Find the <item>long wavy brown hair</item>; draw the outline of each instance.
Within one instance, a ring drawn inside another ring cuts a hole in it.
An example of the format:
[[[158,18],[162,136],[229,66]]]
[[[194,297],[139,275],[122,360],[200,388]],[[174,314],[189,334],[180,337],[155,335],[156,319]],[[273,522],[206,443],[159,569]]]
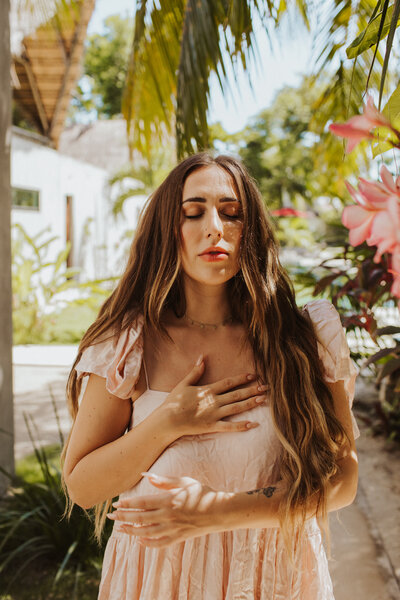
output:
[[[327,492],[329,479],[338,472],[338,451],[348,436],[335,414],[332,395],[324,380],[324,370],[318,355],[315,333],[311,321],[296,305],[294,288],[279,258],[279,247],[271,220],[255,183],[241,163],[233,157],[222,155],[214,157],[208,153],[200,153],[189,157],[181,162],[150,197],[141,216],[124,272],[116,288],[102,306],[97,318],[84,335],[67,384],[67,395],[70,412],[75,420],[82,382],[77,379],[75,367],[85,349],[106,335],[115,336],[128,327],[139,314],[144,315],[144,336],[150,327],[163,334],[167,333],[162,321],[165,311],[171,308],[178,317],[186,313],[180,254],[181,199],[185,181],[192,171],[215,164],[229,174],[233,181],[243,209],[243,226],[238,273],[227,282],[232,315],[243,323],[253,352],[258,375],[270,388],[271,413],[281,448],[279,467],[282,485],[289,491],[280,505],[279,518],[286,547],[293,556],[294,532],[303,533],[308,502],[314,496],[317,500],[316,514],[329,540],[329,528],[327,522]],[[110,505],[110,501],[95,507],[95,530],[99,538]],[[68,440],[62,452],[65,457]]]

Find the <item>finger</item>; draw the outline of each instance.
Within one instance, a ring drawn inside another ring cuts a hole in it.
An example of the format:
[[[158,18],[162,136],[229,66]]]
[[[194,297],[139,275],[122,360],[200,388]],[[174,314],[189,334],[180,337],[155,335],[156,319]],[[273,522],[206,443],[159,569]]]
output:
[[[256,396],[249,399],[240,402],[236,402],[222,406],[218,410],[218,416],[221,420],[226,417],[241,413],[261,405],[266,401],[266,396]]]
[[[110,520],[117,521],[140,527],[143,526],[153,525],[166,520],[166,512],[161,508],[156,510],[139,512],[131,509],[122,509],[120,508],[111,513],[107,514],[107,516]]]
[[[174,538],[167,536],[162,536],[164,537],[150,539],[152,538],[137,537],[137,542],[141,545],[146,547],[161,548],[167,547],[179,542],[184,541],[179,538],[174,539]]]
[[[218,395],[218,402],[219,406],[242,401],[251,397],[255,397],[260,395],[260,393],[267,391],[267,386],[263,386],[258,384],[254,384],[256,385],[249,386],[231,391]]]
[[[193,385],[197,383],[204,371],[205,364],[204,363],[204,359],[203,355],[200,355],[196,363],[188,374],[181,380],[180,385],[188,386]]]
[[[117,530],[125,532],[133,536],[144,537],[149,539],[153,539],[162,537],[173,534],[176,529],[168,525],[155,523],[143,526],[138,526],[131,524],[123,523],[117,527]]]
[[[259,422],[247,421],[234,421],[236,422],[230,421],[218,421],[213,428],[213,432],[228,432],[247,431],[255,428],[259,426]]]
[[[157,487],[161,487],[165,489],[174,489],[184,487],[192,483],[197,483],[197,481],[192,478],[184,476],[183,477],[165,476],[160,476],[156,474],[149,472],[142,472],[141,475],[148,478],[151,483]]]
[[[146,496],[140,496],[129,498],[121,499],[114,503],[113,502],[113,507],[117,509],[122,508],[126,509],[141,510],[146,510],[151,511],[159,508],[161,502],[164,503],[172,498],[170,493],[165,494],[154,494]]]
[[[221,394],[227,391],[255,380],[257,375],[247,373],[232,377],[225,378],[214,383],[208,386],[214,394]]]

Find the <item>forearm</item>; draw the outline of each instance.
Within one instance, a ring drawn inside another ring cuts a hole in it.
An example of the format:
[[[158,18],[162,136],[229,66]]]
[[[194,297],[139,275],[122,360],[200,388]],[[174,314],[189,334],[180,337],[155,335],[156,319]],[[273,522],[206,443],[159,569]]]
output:
[[[216,514],[216,530],[229,530],[247,528],[268,528],[279,527],[279,508],[286,495],[286,490],[279,484],[256,490],[250,490],[246,492],[219,494],[216,507],[219,519]],[[327,492],[327,510],[330,512],[347,506],[353,502],[357,490],[358,466],[356,455],[354,453],[342,462],[340,472],[330,480]],[[306,515],[307,519],[315,516],[319,497],[316,495],[308,500]]]
[[[144,420],[124,435],[113,441],[94,450],[82,458],[65,478],[68,491],[73,502],[86,509],[104,501],[113,498],[122,492],[135,486],[141,478],[141,472],[147,471],[167,447],[180,436],[171,427],[164,411],[156,409]]]

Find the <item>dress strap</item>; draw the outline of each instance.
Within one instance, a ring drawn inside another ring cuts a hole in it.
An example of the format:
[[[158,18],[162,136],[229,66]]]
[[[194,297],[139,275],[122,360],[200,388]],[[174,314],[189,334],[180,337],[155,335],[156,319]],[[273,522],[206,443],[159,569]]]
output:
[[[149,384],[147,370],[145,360],[143,355],[143,363],[145,376],[147,389],[150,389]]]

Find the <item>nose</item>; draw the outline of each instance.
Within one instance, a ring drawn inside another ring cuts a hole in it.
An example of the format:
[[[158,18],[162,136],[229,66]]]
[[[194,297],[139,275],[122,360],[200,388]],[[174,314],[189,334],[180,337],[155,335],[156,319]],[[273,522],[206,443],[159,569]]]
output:
[[[207,237],[214,236],[222,237],[223,233],[223,224],[218,211],[216,207],[213,207],[210,211],[206,224],[206,231]]]

